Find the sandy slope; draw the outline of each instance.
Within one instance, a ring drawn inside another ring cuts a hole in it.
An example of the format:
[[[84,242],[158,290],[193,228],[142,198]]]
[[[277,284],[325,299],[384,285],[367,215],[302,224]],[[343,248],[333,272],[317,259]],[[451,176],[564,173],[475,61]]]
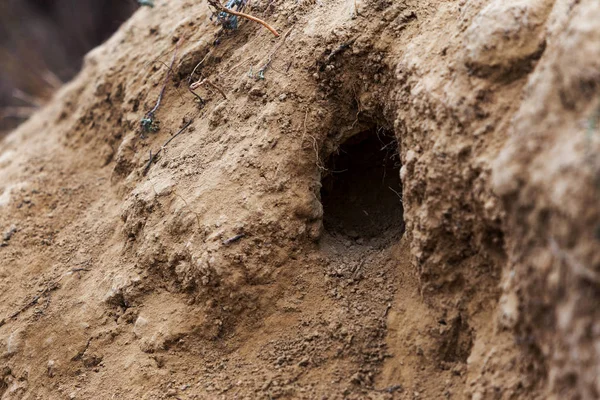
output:
[[[272,23],[283,35],[278,39],[256,24],[244,20],[236,31],[222,33],[209,19],[210,13],[203,1],[157,1],[157,7],[140,9],[108,42],[87,55],[83,70],[49,105],[0,143],[0,227],[5,234],[0,253],[0,399],[319,398],[428,399],[597,398],[600,391],[600,326],[597,303],[600,298],[600,160],[600,3],[594,0],[390,1],[277,1],[255,3],[248,11]],[[153,107],[175,49],[174,71],[156,116],[161,128],[142,137],[138,121]],[[187,77],[202,59],[196,78],[208,79],[196,92],[207,102],[201,105],[187,90]],[[148,157],[191,120],[189,128],[171,141],[148,168]]]

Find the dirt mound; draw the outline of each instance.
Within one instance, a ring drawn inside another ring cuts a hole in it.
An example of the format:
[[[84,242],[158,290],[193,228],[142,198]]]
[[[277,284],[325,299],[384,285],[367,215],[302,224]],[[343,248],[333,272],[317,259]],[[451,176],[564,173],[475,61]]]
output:
[[[151,399],[168,398],[426,398],[597,398],[600,391],[600,329],[597,307],[600,281],[600,161],[600,5],[597,1],[503,0],[462,2],[416,1],[317,2],[277,0],[253,4],[245,10],[271,23],[282,34],[277,38],[260,25],[243,19],[235,30],[221,30],[204,1],[159,2],[136,12],[109,41],[86,56],[83,71],[42,110],[0,143],[0,226],[4,235],[0,252],[0,398],[132,398]],[[198,82],[195,96],[187,90],[191,73]],[[166,78],[168,83],[159,107],[152,113]]]

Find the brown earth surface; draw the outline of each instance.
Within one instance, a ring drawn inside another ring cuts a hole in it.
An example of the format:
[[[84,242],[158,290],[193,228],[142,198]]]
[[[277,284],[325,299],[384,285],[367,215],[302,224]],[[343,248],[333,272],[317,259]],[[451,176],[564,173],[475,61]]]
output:
[[[221,31],[204,1],[156,1],[155,8],[141,7],[109,41],[87,54],[82,71],[42,109],[0,142],[0,399],[464,399],[595,399],[600,398],[600,2],[596,0],[406,0],[279,0],[252,3],[246,11],[271,23],[282,35],[278,38],[255,22],[241,21],[237,30]],[[169,82],[154,119],[158,131],[142,133],[140,121],[156,102],[166,75]],[[204,82],[195,90],[204,103],[187,91],[188,77],[199,63],[193,78]]]

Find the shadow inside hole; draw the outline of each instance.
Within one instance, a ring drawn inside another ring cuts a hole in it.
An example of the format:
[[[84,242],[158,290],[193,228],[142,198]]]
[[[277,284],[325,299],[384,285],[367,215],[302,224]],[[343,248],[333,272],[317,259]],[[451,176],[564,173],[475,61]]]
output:
[[[323,174],[321,196],[324,212],[323,224],[326,231],[332,234],[338,234],[354,238],[401,237],[404,232],[403,207],[401,200],[402,187],[400,177],[400,160],[397,142],[393,134],[382,130],[373,129],[361,133],[352,137],[340,146],[337,153],[330,156],[325,165],[326,169]]]

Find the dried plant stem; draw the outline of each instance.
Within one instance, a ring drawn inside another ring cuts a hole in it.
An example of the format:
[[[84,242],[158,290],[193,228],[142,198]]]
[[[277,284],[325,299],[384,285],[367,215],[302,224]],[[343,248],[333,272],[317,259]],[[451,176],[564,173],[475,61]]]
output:
[[[262,25],[275,35],[277,37],[279,37],[279,33],[271,26],[266,22],[258,18],[248,14],[228,9],[221,4],[218,0],[208,0],[208,3],[218,11],[244,18],[251,20],[258,23]]]
[[[282,46],[294,27],[292,27],[285,33],[278,43],[274,46],[272,50],[267,57],[267,60],[259,70],[258,72],[260,75],[260,73],[264,74],[264,72],[270,65],[275,54]]]
[[[158,109],[162,100],[162,98],[164,94],[166,86],[171,75],[173,66],[175,61],[178,49],[180,43],[179,40],[176,44],[176,45],[170,65],[168,68],[168,71],[166,75],[160,92],[156,103],[152,110],[150,110],[147,114],[147,116],[153,116],[154,114]]]
[[[148,172],[152,164],[156,158],[165,147],[174,139],[182,133],[192,124],[193,120],[192,118],[191,120],[186,123],[176,134],[172,136],[160,147],[156,153],[152,154],[152,151],[150,151],[149,159],[143,171],[143,175],[145,176]]]
[[[204,104],[204,99],[194,92],[191,86],[192,86],[193,82],[192,84],[193,77],[196,72],[196,71],[212,53],[212,51],[208,51],[201,61],[197,64],[188,78],[188,91],[194,95],[199,101],[202,104]]]
[[[189,86],[191,92],[195,94],[193,91],[194,90],[201,86],[207,85],[218,91],[223,97],[225,99],[227,99],[227,97],[223,90],[206,78],[201,81],[193,83]]]
[[[147,112],[140,122],[141,130],[141,137],[144,138],[144,133],[158,130],[157,124],[155,120],[155,114],[159,107],[161,103],[168,81],[171,76],[173,70],[173,66],[175,62],[179,46],[182,40],[181,39],[177,41],[171,62],[167,72],[160,92],[155,105],[151,110]]]

